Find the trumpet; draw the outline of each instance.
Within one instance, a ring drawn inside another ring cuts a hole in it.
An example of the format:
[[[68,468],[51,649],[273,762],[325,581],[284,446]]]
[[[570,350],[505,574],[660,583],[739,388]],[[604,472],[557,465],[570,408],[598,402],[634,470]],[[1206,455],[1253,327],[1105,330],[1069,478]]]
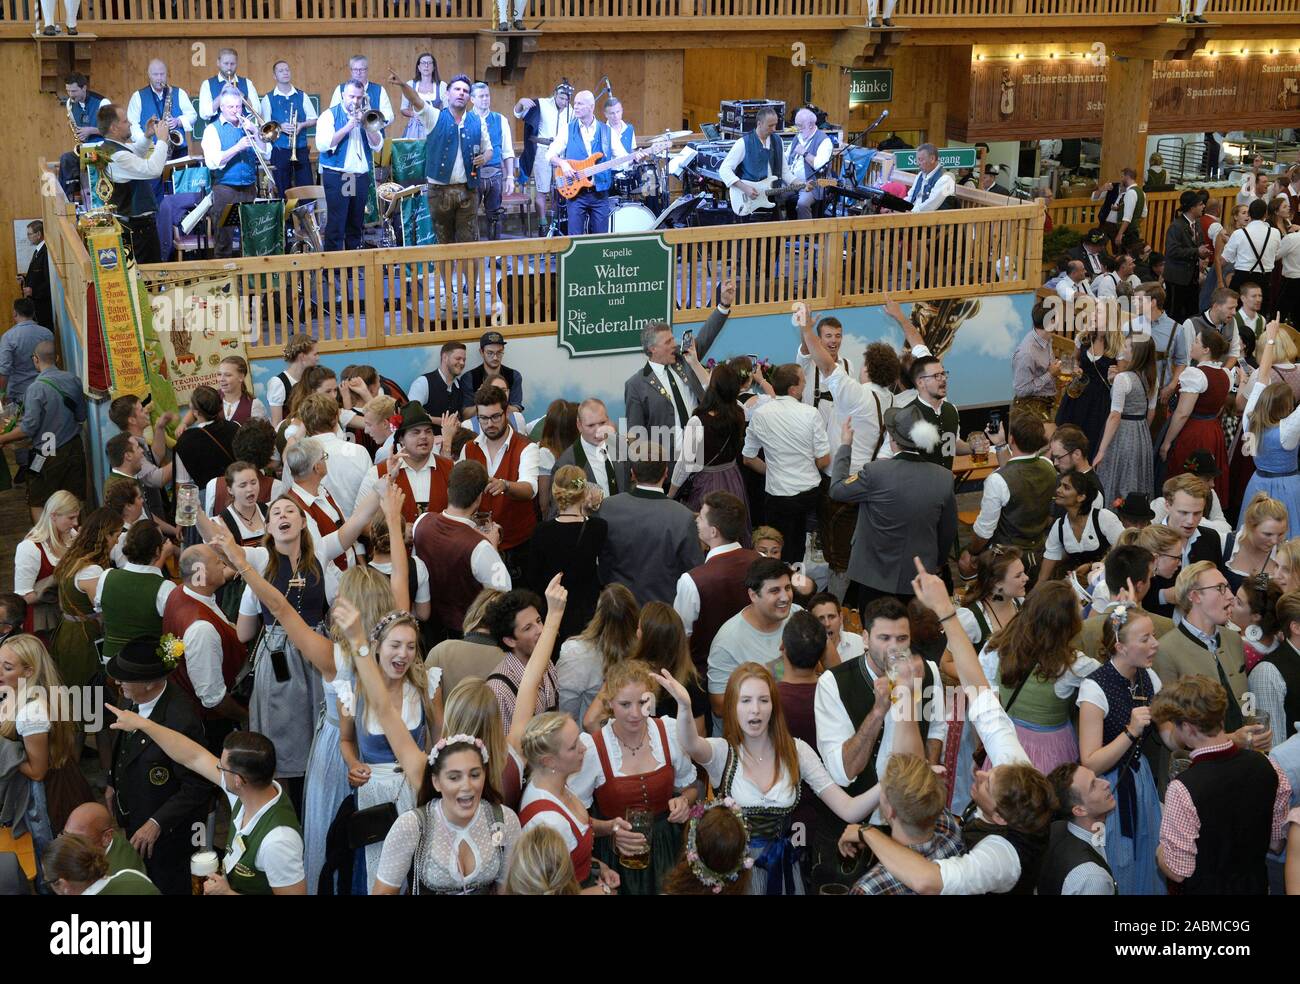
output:
[[[297,147],[297,114],[296,107],[290,109],[289,125],[293,130],[293,134],[290,138],[291,146],[291,151],[290,162],[297,163],[296,151]]]
[[[371,107],[367,93],[361,111],[361,122],[367,134],[375,134],[382,133],[387,125],[387,120],[381,111]]]

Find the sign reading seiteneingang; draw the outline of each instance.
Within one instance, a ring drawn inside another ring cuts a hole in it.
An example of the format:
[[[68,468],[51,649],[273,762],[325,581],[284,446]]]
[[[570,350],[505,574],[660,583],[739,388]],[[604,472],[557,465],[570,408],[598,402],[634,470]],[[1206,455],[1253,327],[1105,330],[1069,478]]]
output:
[[[975,168],[977,159],[977,150],[973,148],[943,148],[939,150],[939,162],[942,167],[947,169],[962,168]],[[917,170],[916,157],[916,151],[893,151],[895,166],[902,170],[913,171]]]
[[[558,343],[574,357],[641,352],[641,332],[645,325],[656,320],[671,324],[673,251],[660,234],[575,239],[560,259],[560,295]]]

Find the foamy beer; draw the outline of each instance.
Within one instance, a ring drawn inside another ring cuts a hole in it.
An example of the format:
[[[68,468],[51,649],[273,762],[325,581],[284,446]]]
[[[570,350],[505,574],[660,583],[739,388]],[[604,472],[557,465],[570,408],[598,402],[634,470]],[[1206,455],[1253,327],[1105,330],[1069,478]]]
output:
[[[218,858],[216,852],[208,850],[194,853],[191,858],[191,887],[193,896],[200,896],[204,894],[204,885],[207,877],[216,873],[218,869]]]

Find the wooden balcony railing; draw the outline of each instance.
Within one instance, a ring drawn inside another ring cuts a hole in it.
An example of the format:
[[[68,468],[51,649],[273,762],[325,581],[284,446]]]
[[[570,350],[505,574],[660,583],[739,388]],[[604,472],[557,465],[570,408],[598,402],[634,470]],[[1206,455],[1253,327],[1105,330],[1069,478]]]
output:
[[[1157,251],[1163,252],[1166,233],[1176,214],[1181,191],[1153,192],[1146,195],[1147,215],[1142,224],[1142,239]],[[1083,232],[1099,224],[1097,213],[1099,203],[1084,198],[1056,200],[1046,208],[1054,228],[1067,227]],[[1223,215],[1230,216],[1238,191],[1237,187],[1208,188],[1211,199],[1222,202]],[[1046,262],[1054,262],[1055,256],[1044,256]]]
[[[1210,0],[1205,16],[1210,22],[1223,21],[1231,21],[1239,18],[1248,19],[1260,18],[1293,20],[1300,15],[1300,0]]]
[[[895,17],[909,27],[914,19],[917,26],[924,26],[926,20],[961,18],[1107,17],[1136,18],[1152,22],[1177,13],[1178,0],[899,0]]]

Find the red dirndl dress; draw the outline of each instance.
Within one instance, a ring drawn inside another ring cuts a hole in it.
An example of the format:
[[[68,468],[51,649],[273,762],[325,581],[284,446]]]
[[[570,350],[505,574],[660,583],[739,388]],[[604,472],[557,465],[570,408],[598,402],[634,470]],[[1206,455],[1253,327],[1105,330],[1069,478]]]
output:
[[[1220,465],[1220,474],[1215,478],[1214,487],[1221,503],[1227,503],[1229,490],[1228,458],[1225,434],[1219,419],[1230,389],[1230,380],[1227,371],[1209,366],[1200,367],[1207,380],[1207,391],[1199,394],[1190,417],[1171,446],[1167,459],[1167,476],[1171,478],[1187,472],[1187,460],[1192,453],[1199,450],[1209,451]]]

